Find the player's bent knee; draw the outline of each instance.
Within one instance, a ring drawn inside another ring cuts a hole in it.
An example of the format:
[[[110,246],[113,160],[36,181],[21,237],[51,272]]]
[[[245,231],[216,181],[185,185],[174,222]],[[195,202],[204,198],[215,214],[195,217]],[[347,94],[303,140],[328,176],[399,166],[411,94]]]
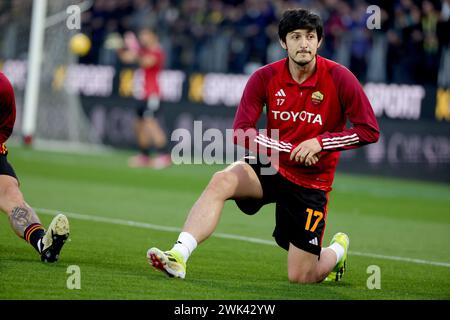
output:
[[[298,283],[301,277],[301,271],[297,268],[288,268],[288,278],[290,282],[294,283]]]
[[[299,275],[296,273],[288,272],[288,278],[289,282],[294,283],[298,283]]]
[[[289,281],[292,283],[306,284],[310,283],[314,283],[318,282],[318,281],[314,275],[315,274],[301,273],[297,273],[295,274],[289,274],[288,277]]]
[[[303,284],[307,284],[314,283],[318,282],[316,276],[313,274],[305,274],[301,276],[300,276],[298,280],[298,283]]]
[[[313,270],[308,271],[304,271],[300,269],[296,268],[290,268],[292,269],[288,269],[288,280],[293,283],[307,284],[308,283],[315,283],[319,281],[317,273]]]
[[[236,188],[237,184],[237,177],[232,172],[226,171],[219,171],[214,174],[208,186],[208,190],[217,194],[221,194],[226,195],[233,193],[233,190]]]

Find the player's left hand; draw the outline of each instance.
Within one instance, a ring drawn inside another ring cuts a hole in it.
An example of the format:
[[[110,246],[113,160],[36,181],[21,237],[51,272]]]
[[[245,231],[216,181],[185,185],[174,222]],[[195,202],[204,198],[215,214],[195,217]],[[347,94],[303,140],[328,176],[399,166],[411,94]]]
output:
[[[306,140],[297,145],[292,151],[290,155],[290,159],[300,163],[304,163],[307,167],[308,166],[316,164],[319,160],[320,156],[319,153],[323,150],[317,138],[311,138],[313,139]]]

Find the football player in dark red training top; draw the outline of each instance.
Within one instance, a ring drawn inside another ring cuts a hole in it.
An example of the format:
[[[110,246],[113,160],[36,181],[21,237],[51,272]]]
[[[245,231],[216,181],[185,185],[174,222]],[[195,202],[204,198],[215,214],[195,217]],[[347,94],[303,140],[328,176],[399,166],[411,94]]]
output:
[[[252,154],[216,173],[190,212],[178,240],[172,249],[164,252],[156,248],[149,249],[147,254],[150,264],[170,276],[184,278],[186,273],[186,261],[198,244],[207,239],[217,226],[225,201],[232,198],[245,214],[254,214],[265,204],[276,203],[276,223],[273,235],[277,244],[288,251],[287,258],[288,280],[297,283],[314,283],[326,280],[340,281],[346,267],[349,238],[345,233],[340,232],[334,235],[329,246],[322,249],[322,242],[327,214],[328,200],[340,151],[356,148],[377,141],[379,137],[379,128],[371,106],[359,82],[349,70],[341,65],[316,54],[323,37],[323,26],[319,16],[303,9],[286,10],[279,24],[280,45],[287,51],[287,58],[262,67],[252,74],[244,90],[234,121],[234,133],[235,143],[245,146]],[[266,107],[267,134],[258,133],[255,124]],[[272,160],[269,166],[276,174],[266,174],[268,159]],[[352,124],[348,128],[347,121]]]
[[[4,74],[0,72],[0,209],[8,215],[11,226],[15,233],[33,246],[40,255],[43,262],[54,262],[58,260],[61,249],[69,235],[69,223],[66,217],[62,213],[55,216],[50,225],[47,231],[45,231],[35,211],[26,203],[22,194],[19,188],[19,182],[14,170],[7,160],[7,156],[8,152],[5,143],[11,134],[14,126],[16,114],[15,98],[12,86]]]
[[[158,115],[163,112],[160,105],[161,93],[159,82],[159,77],[164,65],[165,54],[159,42],[157,34],[153,30],[144,28],[139,31],[138,40],[131,32],[126,34],[125,38],[126,48],[119,49],[118,53],[121,60],[125,63],[138,63],[144,75],[143,88],[144,96],[137,111],[136,134],[140,152],[139,154],[129,159],[129,167],[151,167],[157,169],[162,169],[171,165],[171,160],[170,155],[167,150],[168,146],[167,137],[158,120]],[[155,157],[150,157],[153,152],[157,153]]]

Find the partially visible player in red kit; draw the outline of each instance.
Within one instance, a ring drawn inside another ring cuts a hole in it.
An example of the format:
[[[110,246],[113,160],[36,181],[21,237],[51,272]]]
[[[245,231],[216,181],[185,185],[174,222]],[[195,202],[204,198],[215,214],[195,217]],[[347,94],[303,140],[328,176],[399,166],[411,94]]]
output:
[[[322,249],[322,242],[327,214],[328,200],[340,151],[356,148],[377,141],[379,137],[379,128],[371,106],[359,82],[346,67],[317,55],[317,51],[322,41],[323,26],[320,17],[306,10],[286,10],[279,24],[279,36],[281,45],[287,52],[287,58],[262,67],[252,74],[244,90],[234,121],[235,142],[244,146],[254,154],[232,164],[224,170],[217,172],[191,210],[178,240],[172,249],[164,252],[156,248],[148,249],[147,256],[151,265],[173,277],[185,278],[186,262],[198,244],[207,239],[217,226],[225,201],[232,198],[245,214],[256,214],[264,204],[276,203],[276,224],[273,235],[278,245],[288,251],[287,258],[288,280],[297,283],[314,283],[326,280],[340,280],[346,268],[349,237],[341,232],[334,235],[329,246]],[[266,106],[268,136],[256,131],[256,123]],[[266,147],[273,152],[265,152],[270,159],[274,159],[273,153],[279,156],[270,164],[276,173],[272,175],[264,174],[267,161],[263,151]],[[278,138],[274,139],[273,131],[278,132]],[[346,128],[347,120],[352,124]]]
[[[160,125],[157,118],[158,114],[161,113],[160,100],[161,93],[158,79],[161,71],[164,65],[165,55],[160,45],[156,33],[150,29],[145,28],[139,31],[138,39],[129,31],[125,36],[125,48],[118,51],[119,56],[124,63],[137,63],[144,73],[143,90],[143,98],[137,111],[136,132],[137,140],[140,152],[137,156],[131,157],[128,164],[132,167],[151,167],[159,169],[169,166],[171,163],[170,156],[167,149],[167,137]],[[155,157],[151,154],[156,153]]]
[[[5,143],[12,133],[14,126],[16,114],[15,98],[13,88],[9,81],[3,73],[0,73],[0,210],[8,215],[10,224],[14,232],[33,246],[41,257],[41,261],[48,262],[57,262],[60,252],[69,235],[69,223],[67,217],[61,213],[55,216],[49,226],[47,231],[45,231],[36,213],[25,201],[22,193],[19,188],[19,182],[15,172],[7,158],[8,151],[6,147]]]

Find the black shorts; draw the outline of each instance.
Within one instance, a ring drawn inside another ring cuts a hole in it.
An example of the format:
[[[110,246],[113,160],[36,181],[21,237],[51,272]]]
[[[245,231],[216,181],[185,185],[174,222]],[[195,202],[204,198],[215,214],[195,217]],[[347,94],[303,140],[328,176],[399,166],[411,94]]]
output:
[[[7,160],[7,154],[0,154],[0,175],[7,175],[13,177],[18,180],[18,179],[14,170],[10,163]]]
[[[296,247],[313,254],[320,256],[323,235],[325,228],[325,221],[327,210],[328,197],[327,192],[321,190],[305,188],[290,181],[278,173],[271,175],[261,175],[261,168],[268,166],[262,164],[260,160],[247,155],[244,159],[253,169],[257,175],[262,186],[263,192],[263,199],[244,199],[235,201],[240,210],[247,214],[252,215],[258,212],[261,207],[272,202],[276,204],[276,223],[273,235],[278,245],[286,250],[289,250],[289,243],[291,243]]]
[[[155,96],[139,101],[139,102],[137,110],[137,114],[138,118],[142,119],[145,118],[156,118],[161,112],[161,108],[160,101],[159,97]]]

